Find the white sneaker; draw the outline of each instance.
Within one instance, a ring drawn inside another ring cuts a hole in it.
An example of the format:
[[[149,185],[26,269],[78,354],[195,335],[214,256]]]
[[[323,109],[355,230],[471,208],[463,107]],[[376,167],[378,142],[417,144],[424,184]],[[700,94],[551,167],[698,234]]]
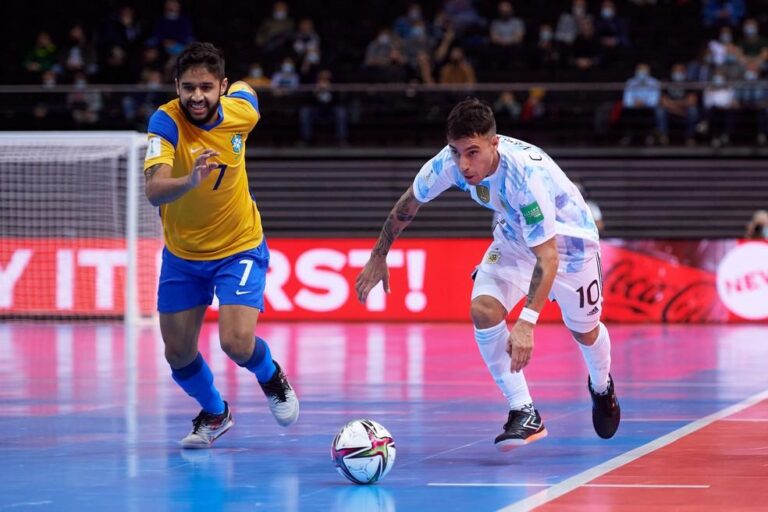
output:
[[[278,363],[274,362],[276,369],[275,373],[269,381],[260,385],[268,400],[271,411],[277,422],[282,426],[289,426],[297,421],[299,414],[299,402],[295,393]]]
[[[181,447],[187,449],[200,449],[209,448],[216,439],[228,431],[234,424],[228,403],[225,400],[225,409],[223,413],[216,415],[201,411],[193,421],[193,429],[185,438],[181,440]]]

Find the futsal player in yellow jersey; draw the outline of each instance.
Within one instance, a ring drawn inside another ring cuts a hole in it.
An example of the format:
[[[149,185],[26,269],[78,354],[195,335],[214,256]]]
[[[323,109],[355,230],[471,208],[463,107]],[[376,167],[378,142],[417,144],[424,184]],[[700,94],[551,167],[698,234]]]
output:
[[[233,425],[231,410],[214,385],[213,375],[198,349],[198,338],[206,308],[212,302],[214,290],[219,299],[219,326],[221,347],[233,361],[255,374],[267,398],[272,412],[278,423],[284,426],[292,425],[298,418],[299,402],[282,369],[272,358],[267,342],[253,334],[262,308],[269,253],[258,210],[250,194],[245,166],[245,141],[260,118],[258,100],[254,91],[245,82],[236,82],[227,90],[224,59],[220,51],[209,43],[192,43],[180,54],[177,61],[176,84],[178,98],[158,108],[149,121],[148,146],[145,160],[146,196],[152,204],[160,207],[165,242],[158,292],[158,308],[166,358],[171,368],[173,378],[203,409],[193,421],[193,430],[180,442],[184,448],[207,448]]]

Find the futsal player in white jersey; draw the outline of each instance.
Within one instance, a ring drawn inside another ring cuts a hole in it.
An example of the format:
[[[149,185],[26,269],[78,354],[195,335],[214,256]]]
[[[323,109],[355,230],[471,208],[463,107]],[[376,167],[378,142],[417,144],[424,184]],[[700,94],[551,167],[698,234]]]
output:
[[[433,199],[452,186],[468,193],[473,200],[497,213],[492,242],[475,272],[470,310],[477,344],[488,369],[508,401],[510,410],[502,433],[495,438],[495,446],[503,452],[545,437],[547,431],[529,393],[523,371],[533,355],[534,329],[540,312],[548,299],[556,300],[562,312],[563,321],[580,348],[588,370],[587,387],[592,398],[592,418],[596,433],[602,438],[612,438],[620,423],[620,409],[610,372],[610,340],[607,328],[600,321],[602,306],[602,282],[598,231],[589,209],[577,188],[551,158],[539,148],[514,138],[497,135],[493,112],[488,105],[471,97],[456,105],[449,114],[446,130],[448,145],[422,167],[413,183],[397,202],[389,215],[368,261],[356,281],[357,297],[364,302],[372,288],[380,282],[389,292],[389,277],[386,256],[394,241],[413,219],[421,205]],[[523,297],[526,304],[509,331],[506,316]]]

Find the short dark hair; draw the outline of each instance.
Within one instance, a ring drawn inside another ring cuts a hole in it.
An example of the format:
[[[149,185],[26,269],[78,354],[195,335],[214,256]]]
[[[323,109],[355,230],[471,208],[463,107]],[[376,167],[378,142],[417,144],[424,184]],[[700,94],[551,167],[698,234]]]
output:
[[[177,59],[176,70],[176,78],[179,79],[183,73],[191,68],[201,66],[222,81],[225,76],[225,61],[222,52],[212,44],[203,42],[195,42],[188,45],[179,55]]]
[[[453,107],[448,116],[446,127],[446,136],[448,140],[457,140],[462,138],[480,135],[495,135],[496,131],[496,124],[494,115],[490,106],[486,103],[476,98],[469,97]]]

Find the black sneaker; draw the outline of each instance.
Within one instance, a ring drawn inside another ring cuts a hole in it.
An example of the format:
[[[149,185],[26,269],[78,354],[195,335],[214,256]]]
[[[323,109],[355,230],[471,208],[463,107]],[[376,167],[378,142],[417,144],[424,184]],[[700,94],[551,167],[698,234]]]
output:
[[[282,426],[287,426],[291,425],[297,421],[299,414],[299,402],[295,393],[278,363],[274,362],[276,370],[271,379],[266,383],[260,384],[268,400],[271,411],[277,422]]]
[[[495,445],[498,450],[504,452],[509,451],[516,447],[521,446],[546,437],[548,433],[542,422],[539,412],[535,408],[531,407],[523,410],[510,410],[508,420],[504,426],[504,432],[495,438]]]
[[[593,425],[595,430],[599,437],[606,439],[613,437],[619,427],[621,412],[620,406],[616,396],[613,380],[611,375],[609,374],[608,388],[604,393],[598,394],[593,391],[591,384],[591,379],[588,378],[588,387],[593,403],[592,413]]]
[[[189,449],[194,449],[209,448],[216,439],[228,431],[234,424],[228,403],[225,400],[225,409],[222,413],[217,415],[201,411],[193,421],[193,429],[185,438],[181,440],[181,447]]]

